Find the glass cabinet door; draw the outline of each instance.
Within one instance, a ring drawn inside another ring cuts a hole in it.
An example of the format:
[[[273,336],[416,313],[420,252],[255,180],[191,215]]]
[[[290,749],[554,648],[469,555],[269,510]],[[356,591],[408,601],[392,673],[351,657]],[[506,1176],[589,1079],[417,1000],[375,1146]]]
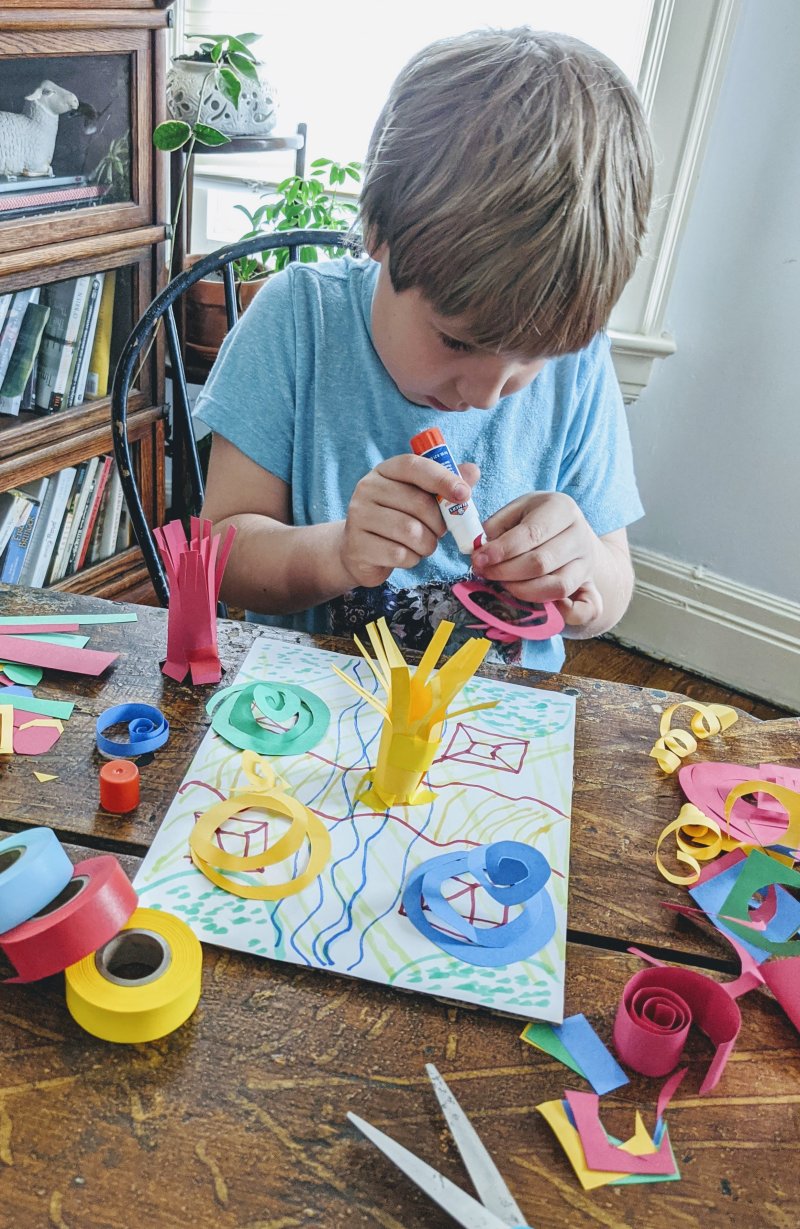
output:
[[[151,78],[150,47],[147,30],[115,30],[32,31],[24,37],[14,29],[0,39],[0,252],[4,253],[127,229],[152,220],[152,99],[145,83]]]

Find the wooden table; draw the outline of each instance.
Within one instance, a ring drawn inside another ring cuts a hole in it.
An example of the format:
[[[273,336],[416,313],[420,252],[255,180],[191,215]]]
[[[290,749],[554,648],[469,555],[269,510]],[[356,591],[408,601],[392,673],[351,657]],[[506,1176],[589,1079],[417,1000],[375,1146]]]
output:
[[[63,1229],[171,1228],[286,1229],[297,1226],[438,1229],[452,1224],[348,1125],[349,1108],[398,1138],[461,1185],[469,1185],[423,1072],[426,1060],[437,1063],[485,1139],[532,1225],[548,1226],[793,1226],[800,1222],[796,1172],[800,1118],[800,1053],[797,1034],[772,999],[759,991],[742,1000],[744,1030],[720,1085],[709,1097],[697,1097],[711,1047],[692,1033],[689,1073],[668,1114],[682,1182],[582,1191],[535,1105],[579,1084],[564,1068],[519,1041],[520,1022],[334,976],[206,947],[202,1001],[191,1021],[163,1041],[132,1047],[107,1045],[80,1031],[65,1009],[62,978],[4,991],[0,1012],[0,1229],[43,1225]],[[625,951],[632,942],[696,967],[732,970],[727,946],[661,908],[661,900],[686,900],[658,876],[653,865],[654,838],[679,809],[679,787],[648,758],[660,710],[677,696],[577,678],[516,672],[520,683],[570,691],[578,696],[566,1012],[584,1011],[607,1040],[625,980],[642,965]],[[132,877],[208,724],[203,707],[209,690],[176,685],[158,671],[165,644],[165,612],[137,607],[138,623],[94,628],[90,645],[122,652],[106,679],[85,681],[62,675],[36,692],[78,701],[57,747],[40,762],[20,755],[0,766],[0,828],[6,834],[37,823],[54,827],[76,861],[91,851],[112,850]],[[130,817],[115,818],[99,811],[94,721],[103,708],[125,700],[157,704],[171,720],[172,739],[142,771],[142,804]],[[800,720],[759,723],[744,715],[730,732],[704,745],[705,758],[800,763]],[[108,609],[101,601],[0,586],[0,613],[22,615]],[[637,1105],[650,1125],[659,1082],[639,1078],[603,1101],[604,1122],[617,1135],[629,1133]],[[257,631],[241,623],[221,623],[219,641],[228,683]],[[58,774],[58,782],[38,784],[33,767]]]

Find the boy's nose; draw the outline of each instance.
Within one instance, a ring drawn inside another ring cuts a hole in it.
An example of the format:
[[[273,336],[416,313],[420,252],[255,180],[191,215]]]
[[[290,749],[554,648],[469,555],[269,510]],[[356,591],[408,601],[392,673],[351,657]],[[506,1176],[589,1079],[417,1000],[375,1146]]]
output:
[[[502,397],[518,390],[514,378],[516,373],[514,364],[501,360],[492,362],[484,362],[480,368],[475,367],[465,373],[457,383],[459,396],[466,404],[475,408],[488,410],[493,408]]]

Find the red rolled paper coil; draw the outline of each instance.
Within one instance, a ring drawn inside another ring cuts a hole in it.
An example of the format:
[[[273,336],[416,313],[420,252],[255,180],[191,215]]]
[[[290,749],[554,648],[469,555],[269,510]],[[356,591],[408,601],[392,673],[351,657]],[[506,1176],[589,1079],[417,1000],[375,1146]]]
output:
[[[628,1064],[641,1073],[650,1076],[663,1076],[672,1071],[678,1063],[692,1023],[692,1012],[686,1001],[678,994],[664,986],[652,985],[636,988],[633,978],[627,985],[618,1009],[614,1030],[614,1042],[618,1052]]]
[[[7,983],[27,983],[58,973],[98,949],[115,936],[131,916],[138,904],[138,898],[119,862],[112,855],[103,855],[75,864],[73,877],[63,891],[46,909],[20,925],[0,935],[0,947],[17,971],[17,976],[7,979]]]

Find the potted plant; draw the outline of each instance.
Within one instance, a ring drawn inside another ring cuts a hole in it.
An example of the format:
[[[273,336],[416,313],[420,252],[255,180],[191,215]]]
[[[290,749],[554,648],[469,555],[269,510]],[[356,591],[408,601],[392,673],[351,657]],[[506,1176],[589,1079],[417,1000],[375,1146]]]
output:
[[[266,76],[266,65],[251,52],[251,45],[261,36],[250,34],[206,36],[194,53],[175,56],[166,79],[167,109],[173,121],[209,126],[229,138],[266,136],[274,129],[276,121],[275,89]]]
[[[263,192],[264,202],[251,211],[243,205],[235,206],[247,219],[248,227],[239,238],[243,239],[262,234],[299,229],[348,230],[358,207],[341,196],[341,190],[349,180],[360,183],[361,163],[354,161],[342,164],[327,158],[319,158],[312,161],[310,177],[293,175],[282,181],[273,192]],[[201,279],[186,294],[186,350],[201,367],[211,366],[227,331],[223,282],[220,276]],[[289,258],[289,248],[278,248],[253,256],[243,258],[235,263],[239,311],[245,309],[267,277],[285,267]],[[299,248],[299,260],[307,263],[319,260],[319,249],[309,246]],[[344,248],[332,248],[330,254],[335,257],[343,254]]]

